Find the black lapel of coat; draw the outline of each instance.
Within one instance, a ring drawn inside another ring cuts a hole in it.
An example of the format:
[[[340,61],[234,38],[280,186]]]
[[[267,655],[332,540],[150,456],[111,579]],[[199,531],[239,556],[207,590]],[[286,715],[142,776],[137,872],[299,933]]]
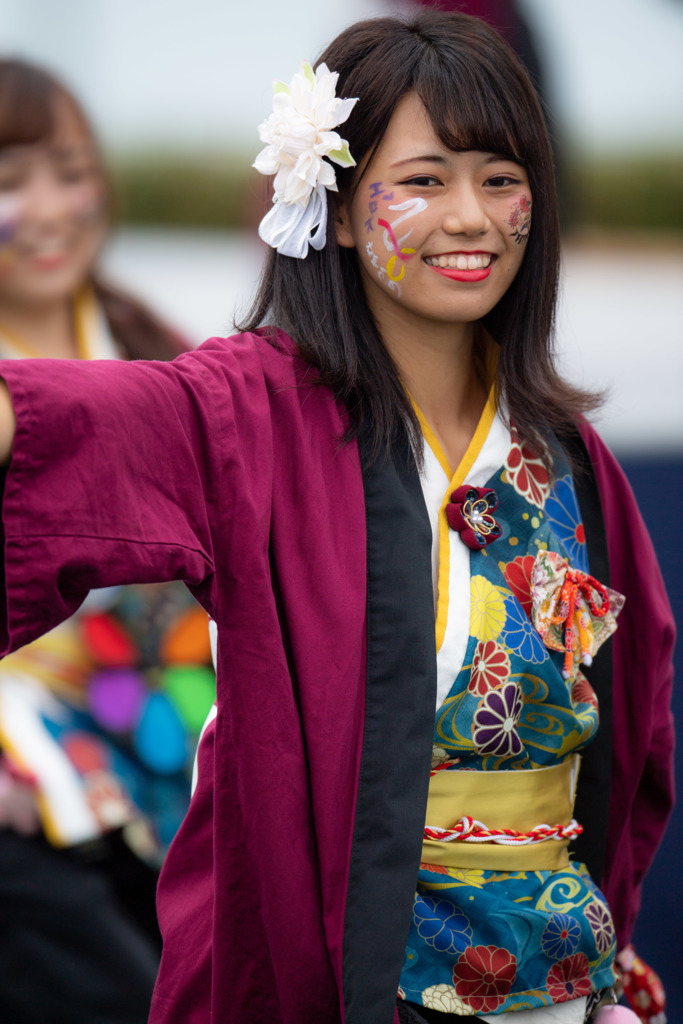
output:
[[[403,960],[422,845],[435,713],[436,687],[435,625],[431,569],[431,531],[418,474],[406,439],[392,460],[387,458],[368,468],[364,452],[368,449],[361,434],[360,445],[365,491],[367,536],[367,672],[364,732],[345,917],[343,972],[344,1024],[392,1024],[399,977]]]
[[[600,726],[596,739],[582,754],[582,758],[575,812],[575,817],[584,826],[584,832],[573,847],[573,856],[586,864],[594,880],[599,884],[604,870],[611,782],[612,740],[613,727],[612,704],[613,647],[611,638],[600,647],[591,667],[582,666],[582,670],[591,684],[599,700]],[[605,525],[597,482],[591,460],[582,438],[578,434],[566,443],[575,467],[574,481],[586,537],[590,575],[609,587],[610,571]]]

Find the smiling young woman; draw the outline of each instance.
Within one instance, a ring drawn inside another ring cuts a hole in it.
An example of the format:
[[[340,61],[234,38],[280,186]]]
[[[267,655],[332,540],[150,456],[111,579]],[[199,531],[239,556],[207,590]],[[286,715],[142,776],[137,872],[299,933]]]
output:
[[[107,228],[105,189],[98,156],[84,125],[72,107],[63,99],[56,102],[53,136],[42,145],[6,145],[0,148],[0,193],[4,200],[3,270],[0,276],[0,324],[17,337],[28,335],[27,345],[40,349],[52,340],[53,355],[71,358],[79,354],[64,299],[77,292],[88,275],[102,245]],[[42,324],[37,322],[37,310],[42,316]],[[50,321],[56,322],[53,331],[48,326]]]
[[[453,151],[440,142],[421,99],[413,92],[400,99],[387,130],[369,163],[360,170],[351,202],[339,202],[335,234],[339,245],[356,251],[365,295],[375,323],[405,387],[431,425],[452,466],[459,465],[486,402],[487,390],[474,372],[473,349],[488,345],[476,325],[493,309],[507,291],[522,263],[530,220],[531,200],[527,172],[514,158],[475,151]],[[521,236],[515,225],[524,206],[526,233]],[[441,381],[437,392],[433,381]]]
[[[531,196],[525,168],[509,157],[475,151],[458,152],[447,149],[436,136],[424,105],[414,92],[401,99],[382,142],[364,171],[348,207],[342,200],[337,213],[337,242],[358,252],[366,296],[383,335],[391,346],[397,331],[413,332],[416,342],[421,334],[440,330],[446,339],[473,334],[473,324],[489,313],[506,292],[521,266],[524,252],[510,223],[523,203],[530,210]],[[389,328],[382,309],[392,310],[394,303],[402,314],[412,314],[414,321],[398,315]],[[385,308],[377,301],[380,293],[390,302]],[[458,285],[446,285],[440,277]]]
[[[110,230],[112,193],[96,137],[81,107],[61,83],[42,69],[18,60],[0,60],[0,348],[4,356],[23,355],[63,358],[124,355],[129,358],[170,358],[184,348],[183,342],[140,303],[105,282],[96,263]],[[109,333],[109,344],[93,340]]]
[[[19,1024],[47,1024],[60,1015],[72,1024],[91,1024],[105,1013],[111,1024],[142,1024],[147,1018],[160,947],[154,900],[159,864],[189,800],[184,728],[180,726],[180,763],[162,774],[140,757],[139,725],[149,704],[151,674],[155,702],[166,699],[158,690],[163,661],[154,635],[163,637],[192,602],[184,587],[118,589],[97,598],[97,610],[87,605],[53,634],[0,662],[0,1018]],[[41,69],[20,61],[0,59],[0,357],[23,367],[46,360],[80,362],[130,359],[145,355],[170,360],[186,347],[141,304],[101,281],[97,259],[109,233],[111,194],[99,147],[80,105],[67,89]],[[156,752],[169,753],[168,735],[157,729]],[[134,707],[124,728],[126,693],[130,704],[132,687]],[[117,671],[120,685],[104,708]]]
[[[271,247],[254,308],[240,335],[211,341],[172,363],[18,372],[2,364],[18,423],[4,498],[7,645],[15,646],[56,622],[88,589],[115,581],[183,579],[217,623],[219,696],[198,745],[196,793],[160,879],[159,905],[165,947],[151,1015],[152,1024],[322,1024],[448,1024],[464,1018],[585,1024],[613,997],[615,950],[629,941],[642,881],[671,808],[671,616],[645,528],[619,467],[582,415],[596,401],[562,380],[552,360],[552,334],[559,248],[552,157],[542,112],[527,76],[498,34],[473,17],[433,12],[361,22],[338,35],[315,65],[276,85],[273,112],[262,127],[257,169],[273,176],[273,205],[259,231]],[[139,445],[120,445],[120,420],[135,424]]]

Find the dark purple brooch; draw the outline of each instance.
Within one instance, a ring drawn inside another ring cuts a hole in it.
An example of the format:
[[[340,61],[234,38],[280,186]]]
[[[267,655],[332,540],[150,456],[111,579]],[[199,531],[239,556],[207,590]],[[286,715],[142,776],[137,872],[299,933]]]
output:
[[[463,485],[452,492],[449,502],[446,506],[446,513],[449,525],[454,530],[459,532],[464,543],[473,550],[481,549],[501,536],[502,530],[491,513],[498,507],[498,496],[494,490]]]

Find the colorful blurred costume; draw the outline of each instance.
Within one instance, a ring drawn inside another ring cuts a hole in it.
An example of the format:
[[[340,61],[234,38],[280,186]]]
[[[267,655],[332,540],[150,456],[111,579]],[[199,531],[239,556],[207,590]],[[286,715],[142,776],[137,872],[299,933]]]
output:
[[[15,768],[34,780],[42,827],[50,844],[69,847],[99,839],[113,829],[125,828],[135,851],[158,866],[186,811],[196,739],[215,696],[207,618],[181,584],[168,588],[115,588],[93,594],[72,619],[0,662],[0,746]],[[78,344],[82,360],[118,359],[123,352],[110,334],[107,321],[90,288],[77,296],[74,311]],[[5,358],[32,355],[25,345],[0,330],[0,354]]]

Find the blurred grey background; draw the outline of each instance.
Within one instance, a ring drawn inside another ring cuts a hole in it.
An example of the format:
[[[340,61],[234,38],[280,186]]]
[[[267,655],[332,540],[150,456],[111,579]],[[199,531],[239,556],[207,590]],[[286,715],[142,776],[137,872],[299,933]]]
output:
[[[60,74],[84,101],[98,129],[115,172],[123,227],[107,255],[112,272],[124,284],[129,281],[195,341],[229,331],[234,309],[248,302],[261,258],[254,231],[264,199],[264,182],[248,168],[259,147],[255,126],[269,113],[272,78],[289,79],[304,58],[312,59],[339,29],[357,18],[410,8],[410,0],[343,0],[240,3],[201,0],[0,0],[0,50],[41,61]],[[610,387],[609,400],[599,420],[607,440],[620,452],[683,449],[683,2],[666,0],[521,0],[542,61],[561,154],[566,210],[565,273],[559,332],[562,356],[571,375],[591,386]],[[643,364],[644,345],[654,358]]]
[[[263,255],[254,230],[266,199],[264,182],[248,168],[259,148],[256,127],[269,113],[272,78],[289,79],[304,58],[313,59],[340,28],[359,18],[409,9],[410,1],[354,0],[266,0],[250,3],[205,0],[0,0],[0,52],[40,61],[61,75],[85,103],[99,132],[114,173],[121,223],[104,259],[114,277],[147,300],[193,341],[230,332],[234,313],[248,306]],[[567,373],[582,384],[609,390],[597,425],[620,457],[634,486],[660,556],[679,623],[683,621],[683,125],[683,1],[668,0],[521,0],[542,63],[560,159],[565,229],[563,282],[557,345]],[[683,1020],[678,924],[682,907],[679,859],[683,827],[678,813],[647,884],[636,940],[640,951],[662,975],[669,993],[671,1022]]]

